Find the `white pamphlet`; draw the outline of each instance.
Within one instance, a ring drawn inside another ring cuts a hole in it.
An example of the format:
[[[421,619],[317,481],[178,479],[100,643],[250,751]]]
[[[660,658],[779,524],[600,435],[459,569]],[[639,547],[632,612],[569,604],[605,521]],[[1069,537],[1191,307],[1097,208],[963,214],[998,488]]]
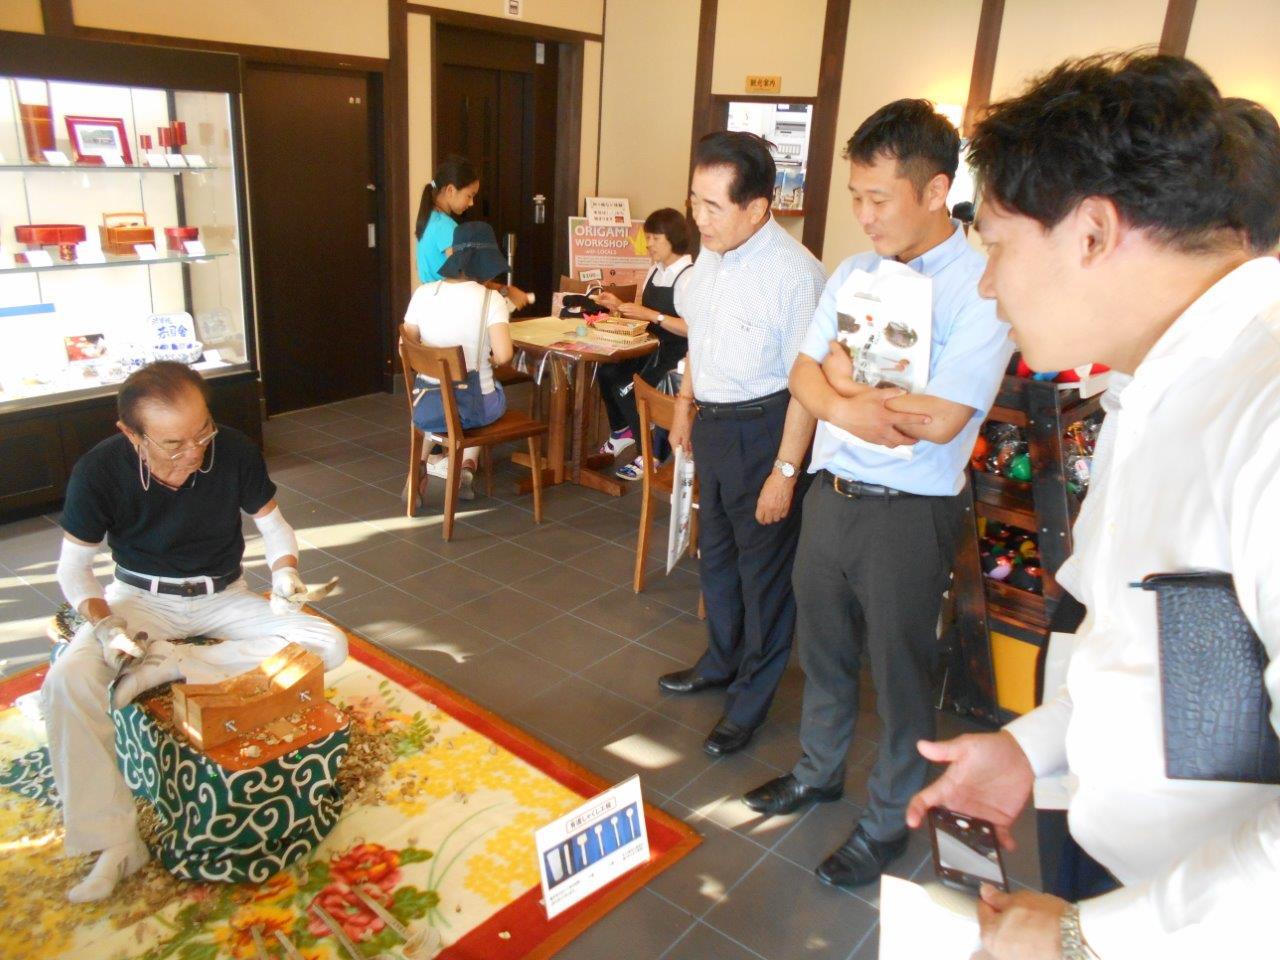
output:
[[[932,279],[896,261],[882,260],[875,271],[854,270],[836,294],[837,324],[836,340],[848,351],[853,364],[853,378],[858,383],[878,387],[900,388],[914,393],[922,391],[928,384],[932,328]],[[872,449],[903,460],[911,460],[915,452],[911,446],[891,448],[863,440],[827,423],[827,428],[842,441]]]
[[[885,874],[881,878],[880,901],[880,935],[879,960],[991,960],[981,945],[977,914],[976,898],[933,882],[921,885]]]
[[[695,463],[692,457],[686,456],[683,446],[676,446],[674,450],[673,479],[666,570],[669,574],[689,548],[691,533],[690,527],[694,505],[693,491],[695,476]]]

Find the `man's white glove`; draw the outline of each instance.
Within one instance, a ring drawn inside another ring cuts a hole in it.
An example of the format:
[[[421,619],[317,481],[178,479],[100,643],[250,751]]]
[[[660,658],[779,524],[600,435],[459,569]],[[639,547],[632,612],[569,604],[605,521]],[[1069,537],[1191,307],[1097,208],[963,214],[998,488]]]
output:
[[[102,647],[104,658],[111,667],[117,669],[125,658],[139,659],[144,656],[145,650],[128,630],[126,621],[118,614],[111,614],[96,623],[93,628],[94,635]]]
[[[127,665],[114,690],[113,704],[117,708],[122,708],[142,693],[164,683],[186,679],[180,647],[167,640],[154,640],[147,644],[146,652],[140,660],[132,661]]]
[[[272,588],[270,602],[272,612],[277,615],[299,612],[308,600],[308,590],[295,567],[286,566],[272,572]]]

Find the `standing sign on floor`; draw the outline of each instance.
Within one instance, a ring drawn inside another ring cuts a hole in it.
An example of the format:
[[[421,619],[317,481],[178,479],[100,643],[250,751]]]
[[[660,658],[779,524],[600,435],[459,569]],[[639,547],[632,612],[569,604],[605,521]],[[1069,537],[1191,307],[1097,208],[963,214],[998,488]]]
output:
[[[649,849],[639,777],[635,776],[596,796],[574,810],[535,832],[535,844],[538,852],[543,900],[548,918],[552,918],[624,874],[648,862]]]

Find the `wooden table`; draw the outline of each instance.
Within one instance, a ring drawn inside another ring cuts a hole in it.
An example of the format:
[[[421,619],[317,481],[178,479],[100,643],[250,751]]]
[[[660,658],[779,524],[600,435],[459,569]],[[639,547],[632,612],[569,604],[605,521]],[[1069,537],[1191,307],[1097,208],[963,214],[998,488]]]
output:
[[[611,345],[577,335],[575,320],[548,317],[511,322],[510,331],[514,347],[537,364],[548,354],[554,354],[546,363],[551,369],[552,383],[547,452],[543,466],[545,487],[570,481],[614,496],[621,496],[629,484],[599,472],[599,468],[613,461],[613,457],[589,454],[585,451],[590,407],[587,398],[595,365],[618,362],[648,355],[657,349],[658,341],[650,337],[638,346],[627,346],[607,353]],[[514,462],[529,465],[528,454],[513,454]],[[554,346],[562,343],[582,345],[581,351]],[[566,428],[569,436],[569,456],[565,457]],[[519,483],[522,489],[532,484],[527,478]],[[568,366],[566,374],[557,360]]]

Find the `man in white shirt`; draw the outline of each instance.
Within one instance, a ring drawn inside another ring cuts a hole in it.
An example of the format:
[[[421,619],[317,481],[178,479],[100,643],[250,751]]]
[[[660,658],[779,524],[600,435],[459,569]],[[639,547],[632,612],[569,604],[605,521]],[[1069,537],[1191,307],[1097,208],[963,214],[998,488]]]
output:
[[[1271,660],[1263,678],[1272,700],[1271,726],[1280,729],[1280,556],[1272,539],[1280,526],[1280,263],[1256,251],[1274,249],[1280,230],[1280,141],[1274,122],[1221,97],[1209,78],[1189,60],[1129,55],[1066,63],[1039,80],[1024,95],[996,106],[975,132],[969,155],[983,192],[977,224],[990,258],[980,289],[1011,323],[1025,359],[1034,369],[1055,371],[1097,360],[1120,372],[1095,456],[1096,476],[1075,529],[1076,553],[1058,577],[1088,611],[1074,639],[1065,685],[1001,732],[919,745],[922,753],[948,770],[912,800],[907,823],[917,827],[933,805],[991,819],[1008,842],[1008,827],[1025,805],[1036,777],[1066,771],[1071,781],[1070,826],[1075,840],[1124,886],[1076,905],[1042,894],[983,891],[979,912],[985,947],[998,960],[1207,956],[1274,957],[1278,949],[1269,912],[1280,899],[1280,786],[1166,778],[1155,599],[1130,585],[1151,573],[1209,569],[1232,573],[1239,601]]]

